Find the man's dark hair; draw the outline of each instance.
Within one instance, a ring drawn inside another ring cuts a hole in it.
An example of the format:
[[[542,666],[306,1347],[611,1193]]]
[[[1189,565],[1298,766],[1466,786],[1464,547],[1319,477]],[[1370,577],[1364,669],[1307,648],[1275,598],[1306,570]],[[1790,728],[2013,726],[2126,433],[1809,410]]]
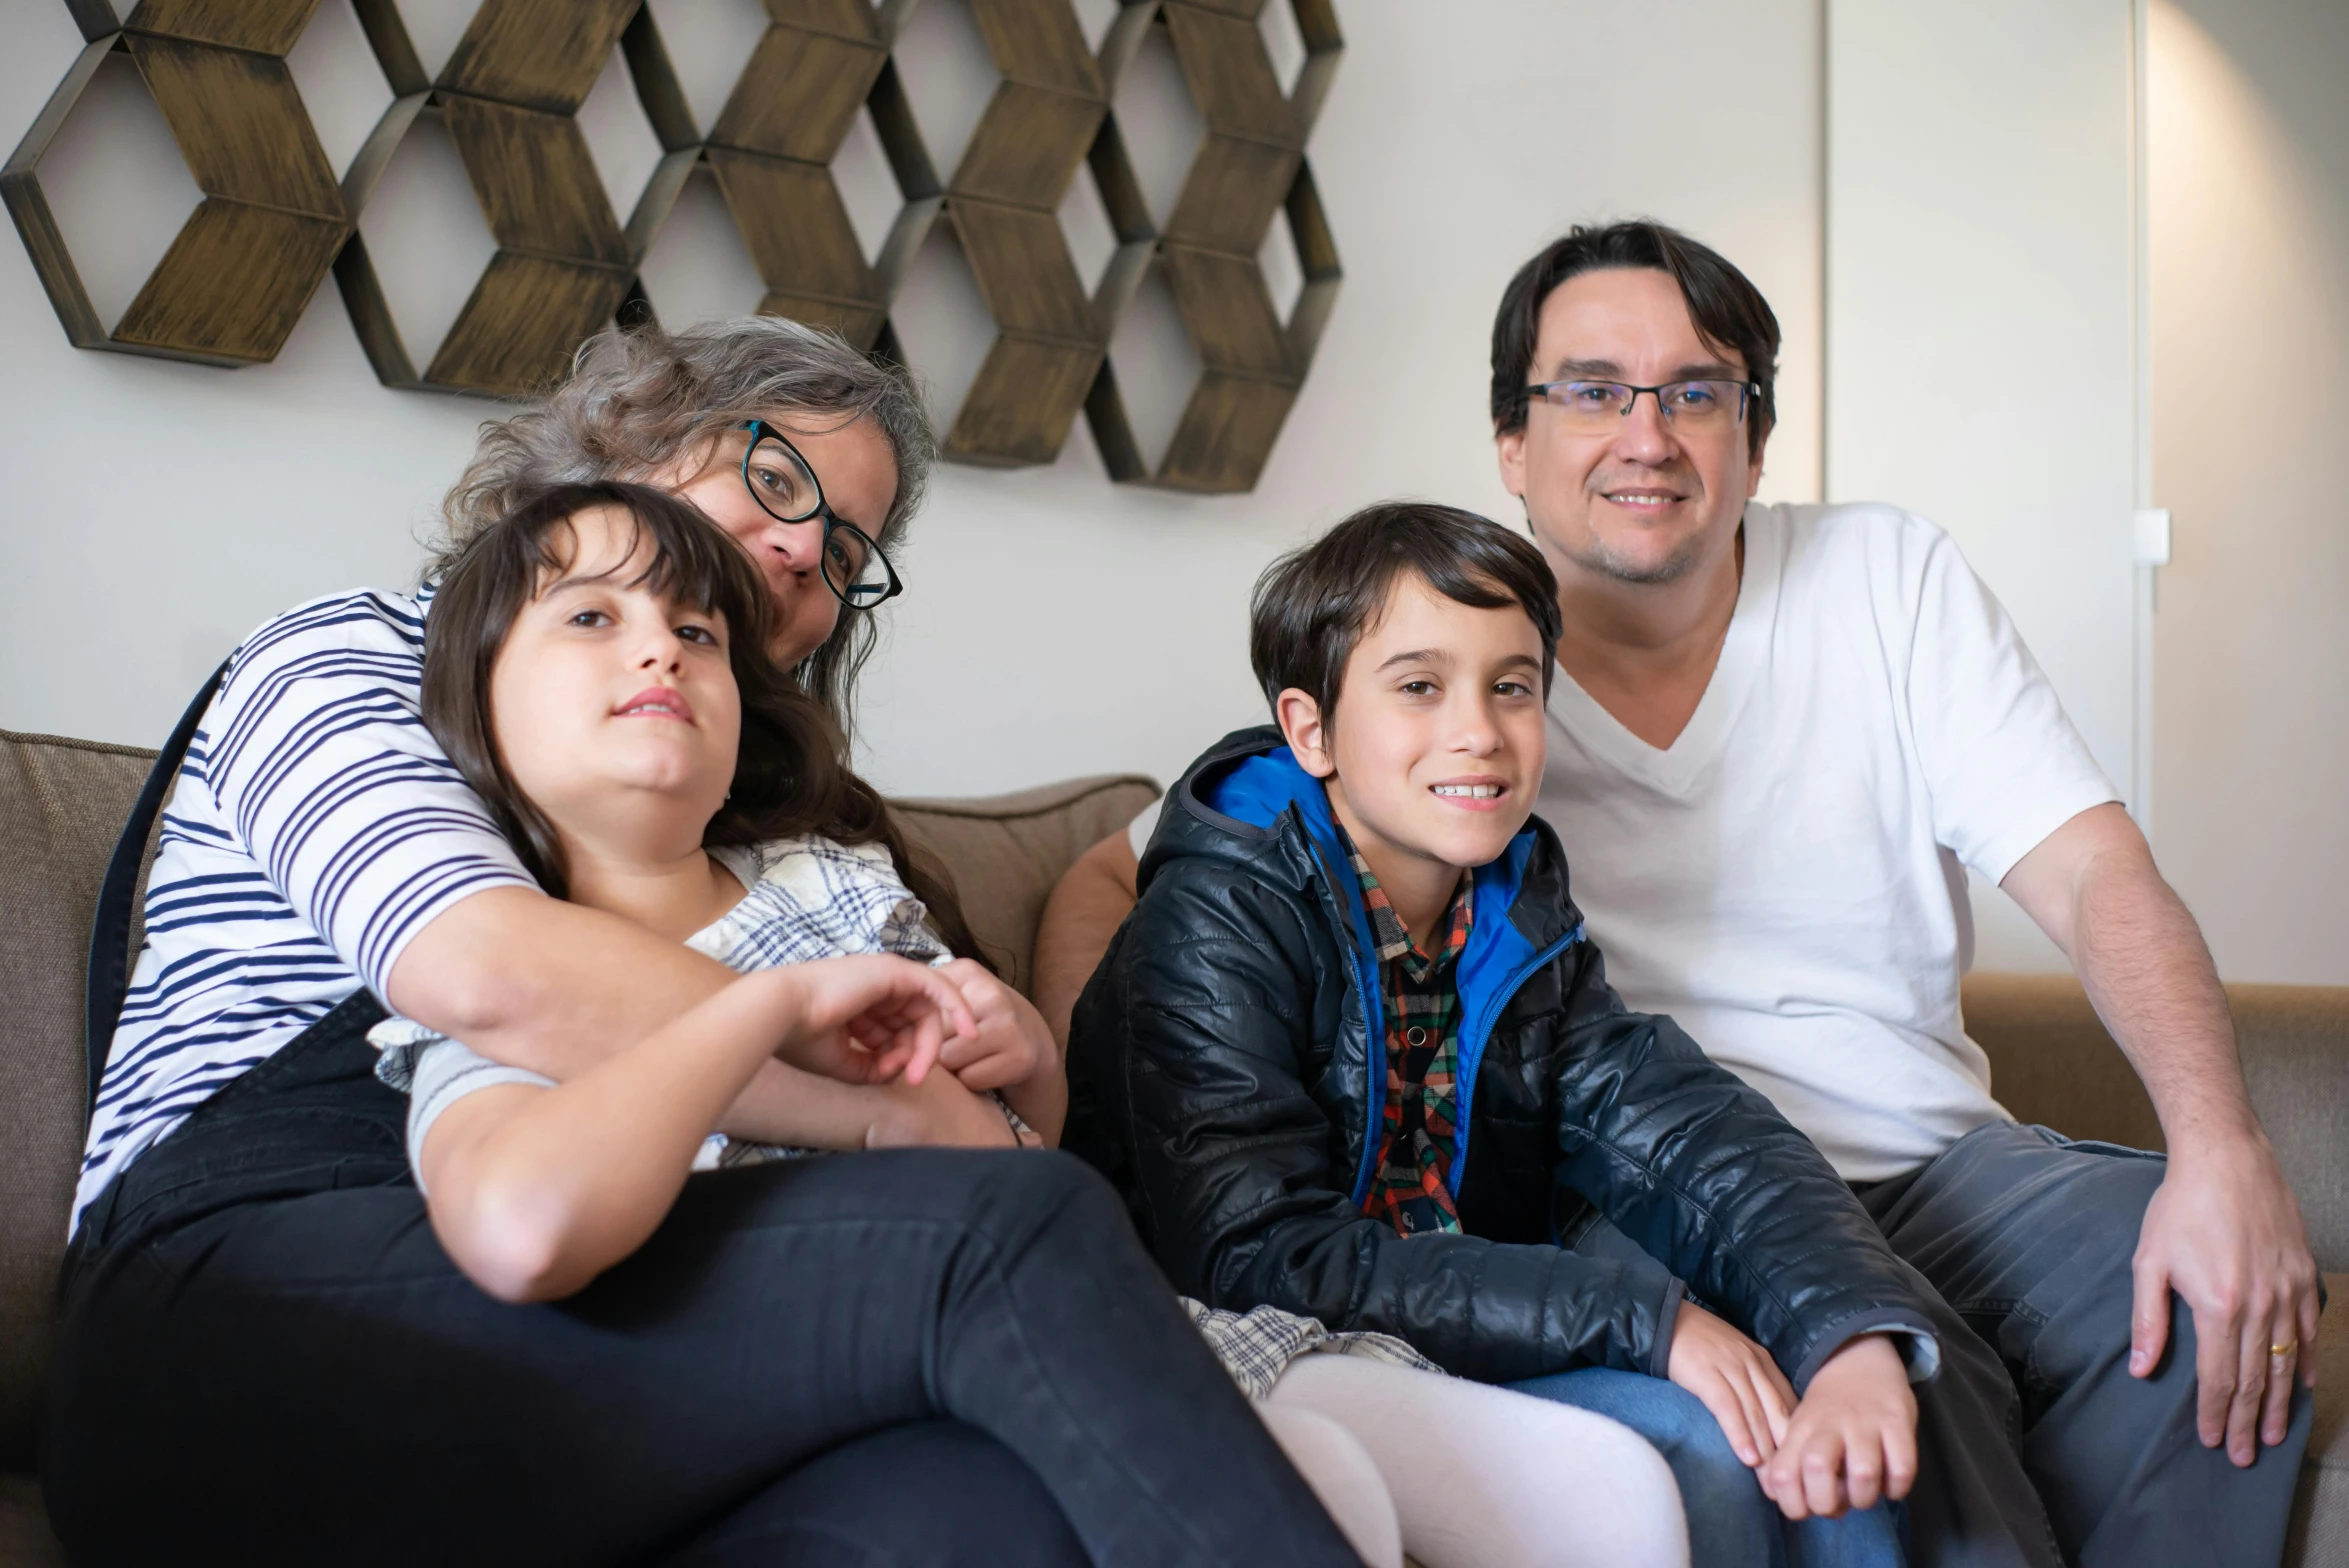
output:
[[[1613,268],[1663,271],[1675,280],[1699,335],[1715,349],[1735,351],[1759,390],[1747,415],[1749,454],[1757,454],[1775,422],[1774,382],[1781,336],[1777,320],[1763,295],[1741,271],[1714,250],[1668,226],[1644,218],[1597,226],[1577,225],[1522,266],[1506,286],[1496,316],[1492,335],[1490,409],[1496,435],[1518,432],[1526,425],[1541,309],[1560,285],[1582,273]]]
[[[1390,501],[1358,511],[1306,546],[1279,558],[1259,577],[1250,603],[1252,668],[1270,704],[1292,686],[1313,695],[1326,725],[1332,725],[1345,667],[1359,640],[1385,610],[1398,579],[1413,575],[1443,597],[1477,608],[1520,607],[1536,627],[1542,647],[1544,695],[1554,675],[1554,647],[1562,628],[1555,578],[1546,560],[1532,542],[1475,513],[1430,503]]]

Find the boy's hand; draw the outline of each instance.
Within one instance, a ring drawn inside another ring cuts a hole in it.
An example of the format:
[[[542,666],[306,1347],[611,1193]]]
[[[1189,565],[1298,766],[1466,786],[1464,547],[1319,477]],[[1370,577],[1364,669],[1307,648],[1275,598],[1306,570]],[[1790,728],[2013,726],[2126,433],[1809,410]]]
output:
[[[1684,1298],[1680,1305],[1668,1358],[1668,1380],[1697,1396],[1714,1416],[1741,1462],[1758,1467],[1769,1461],[1783,1439],[1796,1403],[1791,1386],[1765,1350],[1725,1321]]]
[[[994,1090],[1025,1083],[1059,1058],[1050,1032],[1038,1010],[1009,985],[970,959],[956,959],[935,971],[950,980],[961,993],[977,1026],[974,1034],[946,1042],[939,1059],[970,1091]]]
[[[1846,1510],[1871,1508],[1883,1497],[1904,1498],[1917,1477],[1917,1406],[1900,1354],[1885,1335],[1870,1333],[1840,1348],[1816,1373],[1781,1437],[1775,1456],[1759,1471],[1762,1488],[1792,1521],[1815,1515],[1834,1518]]]
[[[759,978],[785,991],[783,1031],[773,1054],[795,1067],[853,1084],[885,1083],[902,1076],[918,1085],[940,1059],[944,1045],[976,1035],[979,1027],[960,989],[940,973],[897,956],[871,955],[824,959],[765,971]]]

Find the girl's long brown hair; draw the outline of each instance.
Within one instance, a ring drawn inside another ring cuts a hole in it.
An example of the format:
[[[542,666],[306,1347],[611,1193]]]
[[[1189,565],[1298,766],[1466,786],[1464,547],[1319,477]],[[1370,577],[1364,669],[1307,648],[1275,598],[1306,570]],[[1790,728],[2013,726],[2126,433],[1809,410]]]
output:
[[[730,796],[704,830],[705,847],[742,846],[811,833],[848,845],[880,843],[953,952],[986,963],[968,927],[949,874],[910,847],[878,792],[853,772],[840,725],[767,651],[774,613],[765,581],[742,548],[687,501],[649,487],[614,480],[547,487],[524,495],[496,522],[476,532],[446,560],[427,610],[422,700],[423,722],[550,895],[567,896],[567,867],[554,826],[513,780],[498,745],[490,705],[491,672],[517,617],[546,581],[568,568],[576,542],[569,519],[595,507],[620,510],[635,522],[630,554],[649,544],[650,560],[628,585],[724,618],[741,707],[741,737]]]

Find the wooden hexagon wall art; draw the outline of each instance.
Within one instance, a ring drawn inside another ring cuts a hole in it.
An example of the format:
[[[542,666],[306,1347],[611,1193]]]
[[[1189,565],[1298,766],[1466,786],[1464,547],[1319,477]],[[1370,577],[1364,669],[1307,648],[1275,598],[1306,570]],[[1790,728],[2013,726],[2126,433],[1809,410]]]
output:
[[[994,332],[983,363],[944,434],[948,458],[1003,467],[1052,462],[1082,411],[1113,479],[1197,492],[1245,491],[1255,484],[1305,376],[1343,275],[1304,149],[1343,46],[1332,0],[1125,0],[1097,50],[1088,48],[1071,0],[968,0],[999,81],[954,170],[940,178],[890,51],[913,0],[763,0],[768,22],[712,125],[698,127],[650,9],[638,0],[482,0],[438,75],[425,72],[394,0],[352,0],[394,101],[338,183],[285,64],[319,0],[138,0],[126,18],[107,0],[64,0],[88,44],[3,170],[0,191],[73,344],[229,366],[273,359],[330,269],[376,375],[389,387],[524,396],[560,379],[578,342],[609,321],[651,318],[636,271],[694,169],[708,169],[766,289],[759,309],[832,327],[861,347],[902,359],[889,314],[916,252],[943,222],[967,259]],[[39,182],[41,157],[110,50],[130,56],[204,198],[112,331],[97,318]],[[497,249],[421,372],[398,332],[356,220],[400,142],[427,115],[446,127]],[[1161,268],[1202,369],[1156,468],[1143,460],[1106,349],[1150,267]],[[1145,205],[1111,99],[1151,29],[1163,28],[1205,130],[1163,227]],[[575,116],[617,49],[663,153],[629,215],[614,212]],[[869,110],[903,202],[876,261],[867,262],[830,169],[860,108]],[[1117,244],[1100,283],[1088,294],[1056,212],[1080,164],[1088,164]],[[1286,214],[1304,283],[1283,321],[1257,258],[1272,221]],[[1284,94],[1257,22],[1265,3],[1291,6],[1306,58]]]

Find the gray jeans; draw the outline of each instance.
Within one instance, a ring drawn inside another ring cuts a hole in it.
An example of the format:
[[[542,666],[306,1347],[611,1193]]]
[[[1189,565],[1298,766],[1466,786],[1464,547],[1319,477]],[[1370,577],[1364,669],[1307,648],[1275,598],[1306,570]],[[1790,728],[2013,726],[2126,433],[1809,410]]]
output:
[[[2161,1156],[2105,1144],[2068,1142],[2042,1129],[1997,1122],[1975,1130],[1918,1172],[1869,1187],[1860,1195],[1897,1253],[1921,1272],[1968,1335],[1943,1327],[1944,1342],[1991,1353],[2006,1375],[2003,1390],[1969,1375],[1936,1397],[1938,1434],[1971,1450],[2002,1433],[2016,1448],[2066,1560],[2090,1568],[2108,1565],[2275,1565],[2280,1559],[2313,1405],[2306,1389],[2297,1389],[2287,1440],[2244,1469],[2200,1442],[2196,1428],[2196,1341],[2191,1311],[2173,1294],[2168,1353],[2150,1379],[2128,1375],[2133,1258],[2145,1210],[2167,1167]],[[1921,1547],[1930,1530],[1913,1504],[1910,1516]]]
[[[2000,1122],[1980,1127],[1916,1172],[1858,1190],[1895,1252],[1923,1276],[1943,1351],[1940,1376],[1919,1388],[1920,1477],[1908,1503],[1911,1562],[1922,1568],[2050,1567],[2060,1561],[2086,1568],[2252,1568],[2278,1564],[2312,1414],[2307,1390],[2297,1390],[2288,1440],[2242,1471],[2197,1438],[2195,1342],[2191,1312],[2173,1296],[2170,1349],[2152,1378],[2128,1375],[2133,1254],[2146,1207],[2167,1166],[2162,1156],[2105,1144],[2071,1143],[2043,1130]],[[1580,1251],[1633,1246],[1602,1219],[1575,1244]]]

